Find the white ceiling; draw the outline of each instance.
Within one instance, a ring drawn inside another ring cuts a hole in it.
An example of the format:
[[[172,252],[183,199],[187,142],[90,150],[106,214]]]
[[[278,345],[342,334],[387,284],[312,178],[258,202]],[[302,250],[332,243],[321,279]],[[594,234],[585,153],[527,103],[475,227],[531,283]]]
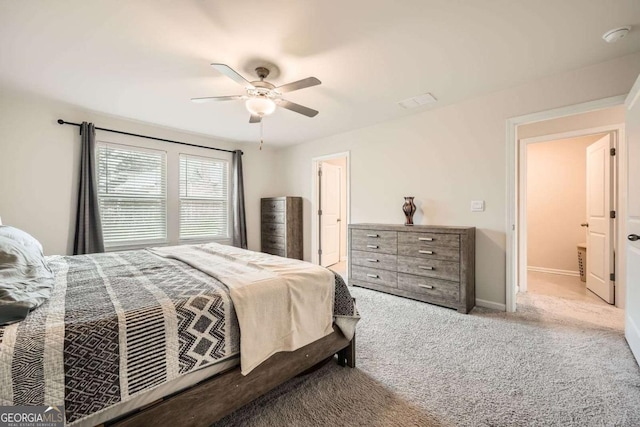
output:
[[[226,63],[253,80],[245,66],[257,57],[278,64],[281,75],[271,81],[278,85],[310,76],[319,78],[323,85],[287,94],[287,99],[321,111],[312,119],[281,109],[264,121],[265,142],[284,145],[306,141],[460,101],[542,77],[640,51],[640,0],[419,0],[373,1],[355,0],[291,1],[134,0],[130,1],[72,0],[0,0],[0,85],[18,87],[96,111],[232,140],[255,141],[260,126],[248,124],[249,115],[241,101],[204,104],[191,104],[190,97],[240,94],[243,88],[209,67],[210,62]],[[429,91],[439,99],[438,104],[405,111],[395,102]],[[615,44],[604,43],[600,37],[606,30],[626,24],[637,25],[628,37]]]

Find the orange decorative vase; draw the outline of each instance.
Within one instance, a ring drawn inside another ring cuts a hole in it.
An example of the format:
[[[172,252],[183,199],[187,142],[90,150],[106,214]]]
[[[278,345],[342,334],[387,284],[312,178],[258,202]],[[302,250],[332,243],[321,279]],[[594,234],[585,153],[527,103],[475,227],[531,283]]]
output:
[[[414,215],[416,211],[416,207],[413,201],[415,197],[404,197],[405,201],[402,208],[406,218],[405,226],[410,226],[414,225],[413,222],[413,215]]]

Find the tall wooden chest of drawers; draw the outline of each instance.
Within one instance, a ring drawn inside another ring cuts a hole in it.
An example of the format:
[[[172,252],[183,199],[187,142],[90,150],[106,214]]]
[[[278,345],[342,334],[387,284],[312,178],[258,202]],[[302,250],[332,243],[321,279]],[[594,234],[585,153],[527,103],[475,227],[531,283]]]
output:
[[[475,227],[413,226],[373,224],[351,224],[349,228],[349,284],[457,309],[460,313],[468,313],[475,306]]]
[[[274,198],[261,198],[261,251],[267,253],[279,256],[303,260],[303,239],[302,218],[303,210],[301,197],[274,197]]]

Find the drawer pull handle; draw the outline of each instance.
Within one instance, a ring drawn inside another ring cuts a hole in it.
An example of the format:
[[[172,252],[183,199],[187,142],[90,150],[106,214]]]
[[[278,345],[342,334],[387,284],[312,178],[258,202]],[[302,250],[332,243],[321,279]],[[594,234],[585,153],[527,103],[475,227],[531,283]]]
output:
[[[376,238],[380,237],[379,236],[378,234],[367,234],[367,237]]]
[[[433,286],[429,285],[418,285],[419,287],[429,289],[433,289]]]
[[[425,250],[419,250],[419,253],[422,254],[431,254],[429,255],[433,254],[433,251]]]
[[[433,238],[427,237],[421,237],[417,239],[420,241],[433,241]]]
[[[367,274],[367,277],[374,278],[379,278],[379,276],[375,274]]]
[[[368,262],[379,262],[379,260],[375,259],[367,259]]]
[[[430,266],[418,266],[419,269],[430,270],[434,270],[434,267]]]
[[[376,249],[378,249],[378,245],[367,245],[367,248]]]

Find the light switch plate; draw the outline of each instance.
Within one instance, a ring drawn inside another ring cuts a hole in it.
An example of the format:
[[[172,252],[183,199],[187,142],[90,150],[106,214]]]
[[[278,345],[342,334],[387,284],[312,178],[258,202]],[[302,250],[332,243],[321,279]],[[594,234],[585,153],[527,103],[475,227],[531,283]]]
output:
[[[485,209],[485,202],[482,200],[474,200],[476,201],[471,201],[471,211],[474,212],[483,212]]]

